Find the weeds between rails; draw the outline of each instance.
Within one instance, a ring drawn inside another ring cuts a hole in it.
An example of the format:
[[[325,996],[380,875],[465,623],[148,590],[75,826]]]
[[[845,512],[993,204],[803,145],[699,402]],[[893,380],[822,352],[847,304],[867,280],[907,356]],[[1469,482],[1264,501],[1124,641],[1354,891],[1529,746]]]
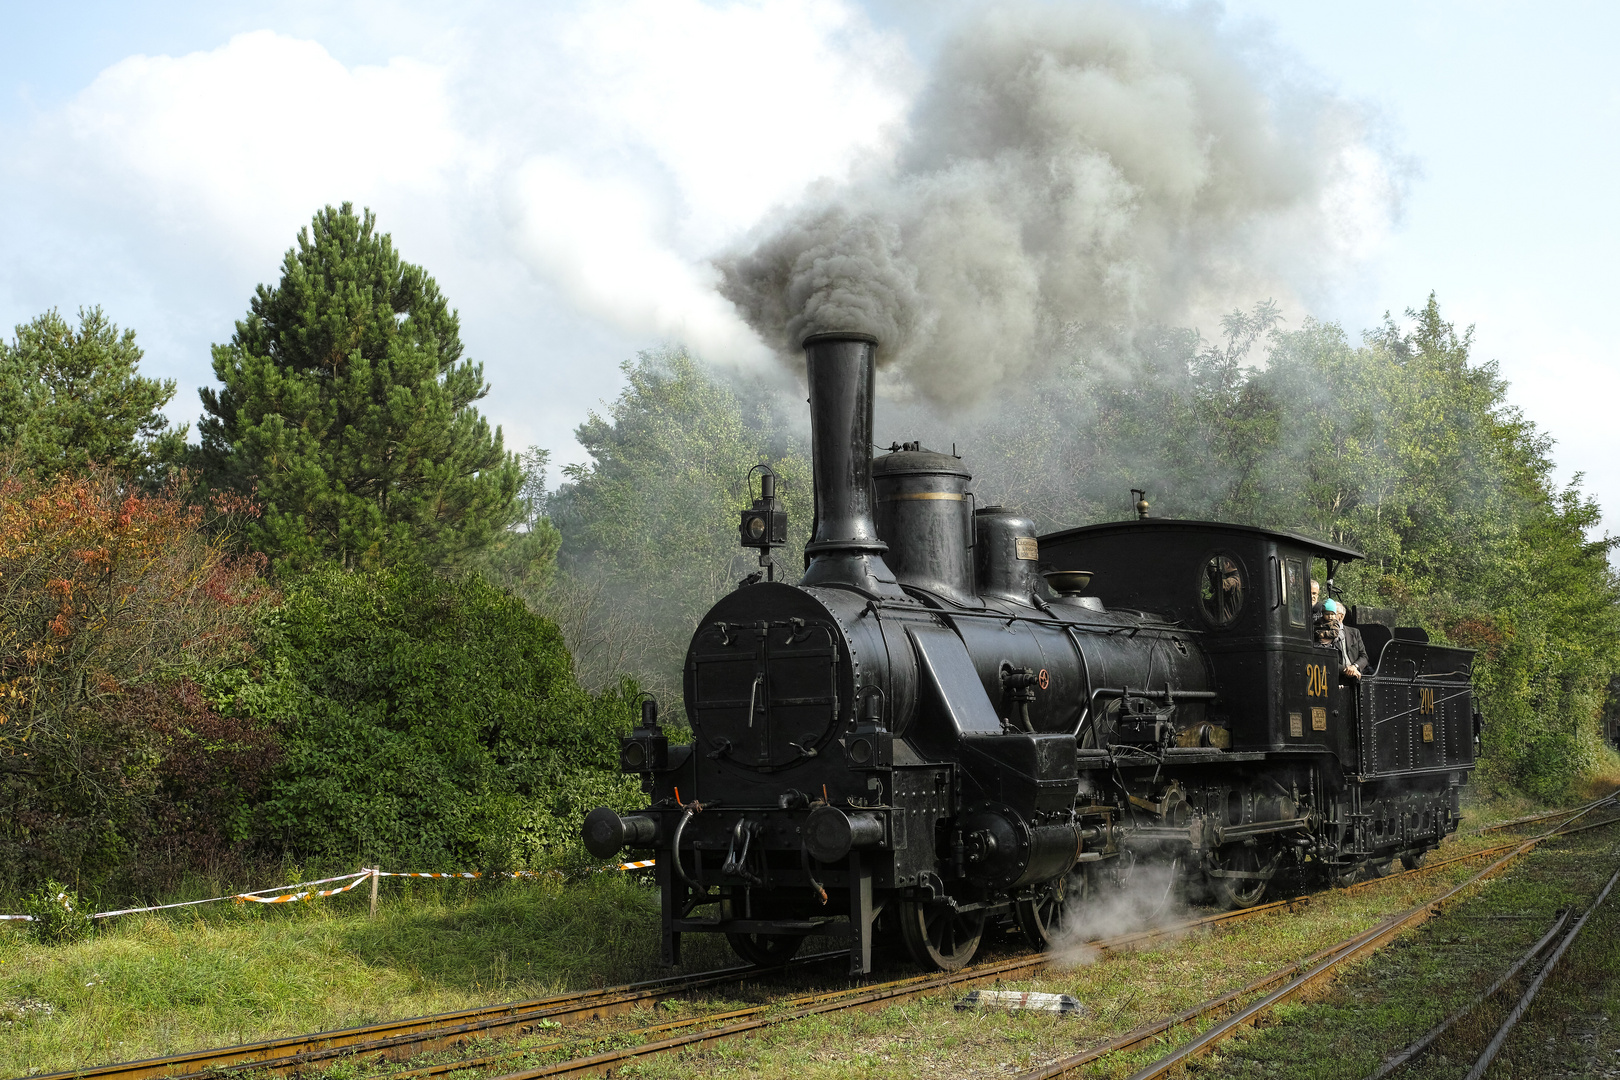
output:
[[[1179,1025],[1195,1023],[1225,1012],[1234,1002],[1288,980],[1286,985],[1206,1030],[1200,1035],[1131,1075],[1128,1080],[1153,1080],[1170,1075],[1196,1057],[1201,1056],[1330,975],[1346,963],[1362,957],[1395,938],[1402,931],[1421,924],[1476,885],[1544,841],[1620,823],[1620,816],[1571,828],[1573,819],[1548,832],[1517,844],[1502,846],[1511,852],[1437,898],[1423,902],[1321,952],[1306,961],[1275,972],[1240,990],[1214,998],[1171,1018],[1111,1042],[1019,1076],[1017,1080],[1045,1080],[1068,1075],[1105,1055],[1138,1047]],[[1374,1075],[1385,1077],[1429,1044],[1420,1040],[1386,1071]],[[1419,873],[1468,858],[1479,858],[1504,849],[1495,847],[1422,868]],[[1488,1057],[1479,1065],[1480,1075],[1489,1063]],[[1587,807],[1582,813],[1610,800],[1606,799]],[[1572,932],[1565,937],[1565,946],[1574,936]],[[1504,983],[1516,970],[1499,980]],[[1310,969],[1294,975],[1298,968]],[[1366,882],[1353,888],[1376,883]]]
[[[1367,1080],[1384,1080],[1419,1057],[1444,1034],[1481,1007],[1517,976],[1557,938],[1557,943],[1534,978],[1521,993],[1513,1008],[1470,1068],[1466,1080],[1480,1080],[1505,1044],[1508,1037],[1534,1000],[1538,992],[1581,932],[1589,918],[1600,909],[1620,878],[1620,869],[1617,869],[1597,897],[1573,925],[1569,926],[1570,910],[1561,911],[1551,927],[1529,950],[1484,992],[1478,995],[1465,1007],[1451,1014],[1407,1047],[1384,1062]]]
[[[761,978],[771,973],[764,969],[737,967],[616,987],[405,1020],[55,1074],[38,1080],[95,1077],[104,1080],[148,1080],[155,1077],[177,1078],[247,1071],[264,1075],[307,1072],[346,1057],[399,1061],[481,1040],[618,1015],[692,993]],[[731,1019],[727,1037],[803,1015],[849,1008],[882,1006],[940,989],[1017,979],[1047,964],[1047,957],[1039,954],[969,968],[950,977],[920,976],[885,984],[784,1000],[724,1014],[614,1033],[613,1038],[642,1038]],[[1128,948],[1192,929],[1294,908],[1309,901],[1309,897],[1296,897],[1240,911],[1228,912],[1090,943],[1098,951]],[[457,1069],[482,1068],[516,1057],[563,1051],[568,1043],[556,1043],[406,1071],[398,1076],[428,1076]],[[1418,870],[1352,885],[1352,890],[1422,874],[1461,861],[1478,859],[1519,845],[1510,843],[1431,863]],[[1580,807],[1499,824],[1504,829],[1554,817],[1569,817],[1555,832],[1559,832],[1581,815],[1611,800],[1601,799]],[[689,1033],[669,1039],[662,1052],[714,1039],[713,1033]],[[838,951],[799,959],[790,968],[803,971],[843,956]],[[568,1075],[566,1071],[538,1075]]]
[[[464,1042],[539,1027],[607,1017],[694,992],[770,974],[770,970],[748,965],[569,994],[312,1034],[36,1076],[35,1080],[177,1080],[235,1072],[278,1074],[308,1071],[311,1066],[345,1057],[378,1055],[397,1060]],[[798,971],[846,957],[839,951],[798,958],[787,968]]]

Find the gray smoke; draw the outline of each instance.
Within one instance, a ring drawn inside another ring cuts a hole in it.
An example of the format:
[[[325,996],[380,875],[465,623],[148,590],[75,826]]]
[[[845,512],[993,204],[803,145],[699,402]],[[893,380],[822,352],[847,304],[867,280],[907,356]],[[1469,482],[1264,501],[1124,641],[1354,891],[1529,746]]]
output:
[[[1103,1],[1055,6],[1022,1],[983,9],[947,40],[891,165],[840,187],[823,189],[763,225],[750,247],[719,259],[721,290],[769,345],[788,358],[808,333],[849,328],[874,333],[884,345],[881,360],[927,399],[951,405],[969,402],[1006,377],[1045,367],[1076,326],[1124,328],[1195,320],[1269,294],[1289,300],[1309,291],[1343,256],[1361,222],[1383,223],[1395,204],[1386,161],[1368,146],[1361,116],[1339,99],[1279,84],[1246,45],[1223,36],[1206,15],[1176,14]]]

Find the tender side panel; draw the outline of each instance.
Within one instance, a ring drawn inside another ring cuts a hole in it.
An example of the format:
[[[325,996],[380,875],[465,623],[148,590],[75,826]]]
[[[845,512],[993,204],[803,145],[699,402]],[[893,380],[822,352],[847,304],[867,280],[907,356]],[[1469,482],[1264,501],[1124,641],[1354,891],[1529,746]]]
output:
[[[1471,652],[1396,639],[1386,646],[1377,674],[1366,679],[1359,695],[1362,775],[1368,778],[1385,777],[1406,772],[1424,772],[1471,768],[1475,762],[1472,731]]]

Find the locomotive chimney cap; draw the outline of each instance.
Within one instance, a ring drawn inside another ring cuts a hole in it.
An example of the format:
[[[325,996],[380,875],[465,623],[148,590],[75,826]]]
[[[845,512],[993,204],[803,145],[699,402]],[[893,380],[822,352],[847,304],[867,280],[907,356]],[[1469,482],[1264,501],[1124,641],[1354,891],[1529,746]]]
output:
[[[847,341],[858,341],[875,345],[879,345],[879,339],[871,334],[858,331],[826,331],[812,334],[802,339],[800,343],[801,348],[824,341],[842,340]]]

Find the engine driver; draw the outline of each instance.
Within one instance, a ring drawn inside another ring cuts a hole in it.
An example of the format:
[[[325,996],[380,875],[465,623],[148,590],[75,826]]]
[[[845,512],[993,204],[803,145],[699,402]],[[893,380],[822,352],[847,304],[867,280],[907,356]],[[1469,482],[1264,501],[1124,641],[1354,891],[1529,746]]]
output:
[[[1341,674],[1348,679],[1359,679],[1372,667],[1362,637],[1356,628],[1343,625],[1344,612],[1343,606],[1331,598],[1322,602],[1323,616],[1316,629],[1317,644],[1340,652]]]

